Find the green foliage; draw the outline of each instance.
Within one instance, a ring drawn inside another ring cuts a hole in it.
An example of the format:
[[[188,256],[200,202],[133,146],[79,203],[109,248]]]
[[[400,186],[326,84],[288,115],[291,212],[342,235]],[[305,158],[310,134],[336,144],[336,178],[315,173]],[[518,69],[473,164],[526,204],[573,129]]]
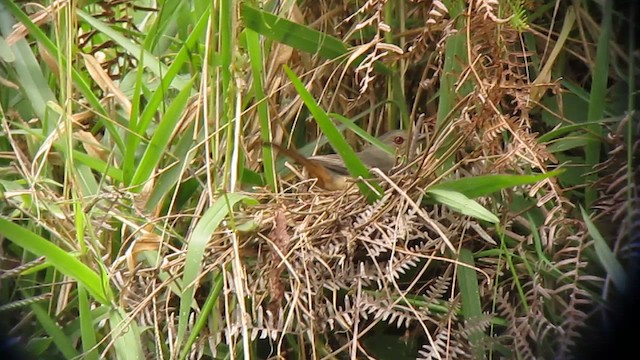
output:
[[[0,2],[0,237],[2,241],[1,310],[35,357],[133,358],[340,357],[465,357],[546,358],[567,356],[589,311],[600,311],[594,304],[628,287],[624,247],[630,245],[634,188],[635,108],[637,62],[619,49],[634,42],[634,33],[622,34],[613,17],[625,15],[608,0],[597,17],[588,11],[597,4],[575,2],[556,9],[551,1],[534,8],[531,1],[471,2],[460,0],[424,2],[374,2],[360,9],[355,2],[199,1],[79,2],[75,8],[50,5],[48,16],[36,17],[31,7],[21,2]],[[270,141],[297,148],[305,156],[325,151],[327,142],[344,161],[359,189],[328,193],[296,179],[268,145]],[[418,153],[403,154],[389,178],[376,178],[355,154],[361,144],[386,147],[375,135],[400,128],[426,133],[428,140],[417,144]],[[625,224],[615,229],[606,226],[621,217]],[[610,278],[614,288],[603,287],[600,277]]]

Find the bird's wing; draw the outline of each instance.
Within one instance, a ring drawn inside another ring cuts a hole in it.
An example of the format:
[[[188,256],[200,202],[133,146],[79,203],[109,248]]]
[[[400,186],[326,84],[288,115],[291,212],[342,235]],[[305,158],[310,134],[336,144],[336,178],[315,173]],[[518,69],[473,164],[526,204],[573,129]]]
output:
[[[340,188],[340,184],[336,185],[335,180],[330,171],[319,162],[313,161],[300,154],[297,150],[283,147],[281,145],[273,143],[264,143],[265,146],[271,146],[280,152],[304,167],[308,171],[310,176],[317,178],[319,187],[329,190],[336,190]]]
[[[308,159],[314,161],[337,174],[344,175],[349,175],[348,171],[344,164],[344,162],[340,156],[336,154],[330,154],[324,155],[313,156]]]

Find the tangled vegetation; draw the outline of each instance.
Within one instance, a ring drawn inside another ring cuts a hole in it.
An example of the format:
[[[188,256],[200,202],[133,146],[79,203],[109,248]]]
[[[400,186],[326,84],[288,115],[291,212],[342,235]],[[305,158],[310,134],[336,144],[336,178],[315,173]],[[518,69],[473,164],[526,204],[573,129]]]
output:
[[[624,293],[638,253],[637,173],[638,125],[635,107],[638,52],[634,49],[634,11],[613,8],[612,1],[473,0],[353,1],[56,1],[37,3],[0,1],[0,216],[2,313],[9,325],[8,334],[40,358],[330,358],[511,359],[572,358],[578,344],[608,312],[606,303]],[[346,190],[326,191],[296,163],[278,154],[268,142],[297,149],[303,154],[339,152],[355,180]],[[390,173],[364,168],[353,152],[392,129],[407,129],[411,138]]]

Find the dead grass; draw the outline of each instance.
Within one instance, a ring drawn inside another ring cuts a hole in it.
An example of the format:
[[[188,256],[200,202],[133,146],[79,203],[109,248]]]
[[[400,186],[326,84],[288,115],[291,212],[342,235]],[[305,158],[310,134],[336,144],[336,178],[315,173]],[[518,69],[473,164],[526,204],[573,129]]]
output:
[[[583,68],[591,68],[594,45],[584,36],[565,42],[552,17],[542,17],[530,28],[524,25],[535,4],[527,1],[472,1],[448,10],[441,1],[390,2],[370,0],[358,7],[339,1],[286,3],[274,13],[342,40],[353,48],[347,56],[333,60],[273,42],[264,63],[264,74],[250,74],[247,69],[233,69],[234,85],[249,100],[251,80],[262,75],[273,142],[301,146],[323,136],[283,69],[285,64],[298,74],[323,111],[345,115],[373,135],[408,126],[428,136],[399,161],[391,176],[373,171],[384,191],[376,202],[369,202],[355,185],[345,191],[325,191],[281,167],[277,190],[238,178],[240,192],[230,187],[228,154],[241,149],[242,171],[264,176],[265,163],[259,103],[241,101],[242,128],[235,139],[211,115],[210,95],[220,92],[218,83],[189,98],[171,135],[171,145],[193,135],[194,143],[175,191],[170,196],[154,194],[162,179],[180,159],[168,156],[143,187],[103,186],[83,211],[101,213],[86,220],[95,231],[87,262],[96,271],[105,271],[117,291],[117,308],[124,310],[127,320],[149,330],[142,336],[151,356],[219,357],[244,351],[276,358],[381,357],[376,341],[426,359],[487,357],[532,359],[569,356],[582,328],[594,310],[607,275],[593,268],[593,245],[575,207],[585,183],[571,184],[556,176],[528,185],[512,186],[472,199],[500,219],[498,225],[462,214],[427,195],[432,186],[455,180],[489,175],[547,173],[570,161],[540,135],[571,124],[563,109],[562,96],[567,90],[550,70],[557,60],[555,49]],[[191,283],[179,283],[193,265],[189,253],[200,219],[226,193],[243,195],[255,202],[250,205],[221,207],[226,215],[204,243],[202,262]],[[618,220],[627,214],[623,169],[626,159],[613,157],[601,167],[603,194],[614,194],[602,214]],[[58,239],[73,239],[76,226],[70,207],[41,216],[14,199],[7,202]],[[86,153],[118,167],[103,129],[96,134],[75,131]],[[2,122],[20,172],[27,178],[32,169],[27,135],[10,136],[15,127]],[[89,72],[105,77],[103,92],[120,79],[132,59],[126,55],[118,65],[112,58]],[[44,204],[69,203],[68,193],[34,185],[30,194]],[[112,43],[93,44],[91,32],[80,38],[94,53]],[[619,251],[638,242],[620,235],[613,251]],[[580,11],[580,26],[593,30],[597,23]],[[190,347],[172,342],[186,329]],[[211,129],[198,133],[200,114]],[[346,138],[358,149],[358,138],[347,131]],[[124,94],[118,93],[119,105],[131,105]],[[193,303],[184,302],[186,291],[193,290]],[[629,146],[614,138],[616,150]],[[383,337],[384,333],[400,340],[397,344]],[[392,71],[384,76],[381,65]],[[13,269],[21,272],[29,263]]]

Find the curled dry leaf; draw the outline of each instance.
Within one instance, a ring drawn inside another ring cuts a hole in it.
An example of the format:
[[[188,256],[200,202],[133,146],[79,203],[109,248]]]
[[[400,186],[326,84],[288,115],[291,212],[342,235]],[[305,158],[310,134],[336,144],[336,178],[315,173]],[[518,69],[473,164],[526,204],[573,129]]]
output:
[[[105,93],[113,95],[118,103],[120,104],[125,112],[126,118],[130,117],[132,105],[131,102],[114,82],[110,79],[108,75],[102,68],[100,64],[92,55],[82,54],[83,58],[88,71],[90,75],[98,85]]]
[[[108,160],[109,152],[105,148],[93,134],[87,131],[79,130],[74,133],[74,137],[80,141],[83,147],[88,155],[94,158],[98,158],[101,160],[106,162]]]

